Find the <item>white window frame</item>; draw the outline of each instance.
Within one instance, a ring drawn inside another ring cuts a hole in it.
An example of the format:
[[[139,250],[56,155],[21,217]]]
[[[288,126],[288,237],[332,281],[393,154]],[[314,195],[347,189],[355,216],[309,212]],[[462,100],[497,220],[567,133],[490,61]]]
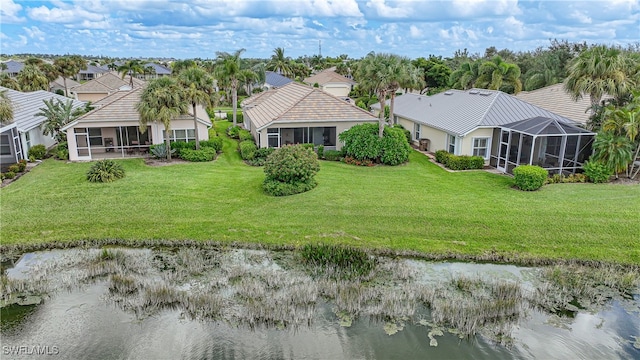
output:
[[[12,150],[10,141],[12,140],[9,134],[2,134],[0,137],[5,138],[6,136],[6,142],[4,141],[0,141],[0,144],[2,144],[2,148],[4,148],[8,149],[8,152],[6,153],[2,153],[2,151],[0,151],[0,155],[3,156],[8,156],[12,155]]]
[[[26,150],[28,153],[28,151],[31,147],[31,140],[30,131],[28,131],[24,133],[25,135],[25,140]]]
[[[267,129],[267,147],[271,147],[269,141],[272,138],[276,138],[277,140],[278,146],[275,148],[279,148],[280,147],[281,139],[280,128],[279,128],[271,128]],[[272,130],[276,130],[277,129],[277,133]],[[271,133],[269,130],[271,130],[273,131]]]
[[[459,142],[458,141],[457,136],[451,134],[447,134],[447,151],[455,155],[458,155]],[[451,146],[453,145],[453,151],[451,151]],[[453,138],[453,143],[451,141]]]
[[[195,141],[195,130],[193,129],[171,129],[172,133],[170,139],[172,142],[181,141],[187,142],[191,141]],[[176,131],[184,131],[185,135],[185,137],[181,137],[177,138]],[[190,136],[189,131],[193,131],[193,137]]]
[[[414,123],[414,140],[415,140],[419,141],[421,137],[421,124],[418,123]]]
[[[487,137],[483,136],[481,137],[472,137],[471,150],[472,150],[471,154],[474,156],[479,156],[481,155],[476,155],[476,150],[483,149],[485,149],[485,156],[482,157],[487,161],[490,157],[491,141],[491,137]],[[487,146],[483,147],[476,146],[476,140],[484,140],[482,139],[486,140],[486,145]]]

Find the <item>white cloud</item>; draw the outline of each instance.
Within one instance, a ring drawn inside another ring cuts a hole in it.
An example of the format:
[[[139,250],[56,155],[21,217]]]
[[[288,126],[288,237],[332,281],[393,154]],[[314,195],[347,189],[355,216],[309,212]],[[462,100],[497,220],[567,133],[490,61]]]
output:
[[[414,25],[411,25],[410,28],[410,36],[413,38],[418,38],[422,37],[423,33],[419,28]]]
[[[1,22],[5,24],[18,23],[23,22],[26,18],[19,16],[19,14],[22,10],[22,6],[20,4],[16,4],[13,0],[0,0],[0,14]]]
[[[575,19],[584,24],[590,24],[592,23],[592,19],[585,13],[581,11],[577,11],[577,10],[572,13],[571,13],[570,17]]]
[[[23,27],[23,29],[28,36],[29,38],[36,39],[40,41],[44,41],[44,37],[45,33],[42,31],[36,26],[31,26],[30,28],[28,27]]]
[[[312,23],[320,27],[324,27],[324,25],[318,21],[317,20],[313,20]]]
[[[411,8],[408,6],[404,6],[392,7],[387,5],[384,0],[371,0],[366,3],[366,6],[371,8],[375,10],[378,16],[384,18],[407,18],[411,13]]]
[[[518,20],[515,17],[511,16],[504,20],[504,32],[508,35],[517,38],[523,38],[525,33],[524,24],[522,21]]]
[[[382,44],[383,41],[382,40],[380,36],[379,35],[375,35],[375,42],[378,44]]]
[[[74,23],[83,20],[96,21],[100,21],[104,19],[104,15],[99,13],[90,12],[84,9],[76,7],[57,8],[55,7],[51,9],[45,6],[41,6],[36,8],[28,8],[27,11],[28,15],[31,19],[43,22],[62,23]]]

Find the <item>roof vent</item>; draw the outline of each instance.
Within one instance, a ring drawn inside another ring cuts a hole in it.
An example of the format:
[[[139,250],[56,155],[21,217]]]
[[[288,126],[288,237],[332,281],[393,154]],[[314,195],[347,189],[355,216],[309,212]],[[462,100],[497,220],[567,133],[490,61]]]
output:
[[[469,94],[477,94],[480,92],[477,90],[471,90],[470,89]]]
[[[492,94],[491,92],[487,91],[483,91],[479,93],[480,95],[487,96]]]
[[[444,95],[453,95],[453,92],[451,91],[448,91],[444,92]]]

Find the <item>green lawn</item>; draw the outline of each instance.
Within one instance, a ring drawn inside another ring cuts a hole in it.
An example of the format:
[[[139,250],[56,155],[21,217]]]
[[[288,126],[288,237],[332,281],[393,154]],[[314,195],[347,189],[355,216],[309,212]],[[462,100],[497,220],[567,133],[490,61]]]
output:
[[[293,245],[319,241],[397,250],[411,250],[425,253],[477,255],[496,254],[511,258],[578,259],[640,264],[640,186],[577,184],[553,184],[534,192],[523,192],[512,189],[512,178],[480,171],[449,173],[430,163],[424,155],[414,152],[408,164],[396,167],[357,167],[335,162],[321,162],[317,188],[304,194],[279,198],[270,197],[262,192],[263,170],[242,163],[232,140],[226,139],[224,154],[212,163],[192,163],[150,168],[140,159],[120,160],[126,170],[126,178],[107,184],[94,184],[84,180],[89,163],[67,163],[48,159],[14,183],[0,190],[1,245],[93,239],[180,239],[253,242]],[[222,129],[229,122],[218,122],[217,126]]]

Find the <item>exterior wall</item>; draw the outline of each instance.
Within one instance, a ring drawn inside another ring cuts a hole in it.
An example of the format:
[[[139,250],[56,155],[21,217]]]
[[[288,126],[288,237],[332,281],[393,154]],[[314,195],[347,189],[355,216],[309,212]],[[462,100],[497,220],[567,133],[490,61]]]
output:
[[[110,94],[108,93],[75,93],[75,96],[78,100],[83,101],[88,101],[95,102],[100,100],[104,98]]]
[[[322,86],[322,90],[337,97],[347,97],[351,91],[351,84],[329,83]]]
[[[488,160],[492,149],[492,145],[494,141],[493,136],[493,128],[479,128],[466,135],[466,136],[460,139],[460,155],[473,155],[473,139],[481,137],[484,138],[489,138],[490,143],[488,144],[487,155],[486,160]]]
[[[277,123],[261,130],[259,133],[251,131],[260,147],[268,147],[268,143],[267,128],[295,128],[318,127],[336,127],[336,137],[341,133],[346,130],[350,129],[352,126],[360,124],[365,122],[338,122],[336,121],[332,122],[329,121],[325,122],[303,122],[281,123]],[[336,139],[336,150],[340,150],[343,145],[337,138]],[[281,142],[285,140],[282,138]],[[371,121],[375,123],[377,121]]]
[[[430,140],[429,151],[434,152],[438,150],[447,150],[448,148],[447,140],[448,136],[446,132],[436,129],[424,124],[421,124],[421,138]],[[410,126],[404,125],[403,126],[412,132],[412,136],[414,136],[413,130],[413,123],[412,121]]]
[[[45,136],[42,132],[39,127],[34,128],[28,131],[30,139],[30,147],[41,144],[48,148],[52,147],[56,142],[54,138],[50,136]],[[21,133],[20,136],[22,144],[23,158],[28,159],[28,152],[29,148],[27,146],[26,136],[25,133]]]
[[[14,141],[14,137],[18,136],[17,128],[13,127],[13,128],[3,131],[0,135],[6,135],[6,139],[8,144],[10,148],[10,154],[0,155],[0,172],[5,172],[7,168],[11,165],[15,164],[19,160],[23,158],[18,154],[16,154],[17,148],[16,150],[16,145]]]
[[[153,133],[152,139],[153,143],[154,144],[164,143],[164,124],[155,124],[151,124],[151,130]],[[180,120],[172,120],[170,129],[174,130],[193,129],[193,120],[182,119]],[[200,141],[209,140],[208,132],[208,128],[205,124],[198,123],[198,133]]]

